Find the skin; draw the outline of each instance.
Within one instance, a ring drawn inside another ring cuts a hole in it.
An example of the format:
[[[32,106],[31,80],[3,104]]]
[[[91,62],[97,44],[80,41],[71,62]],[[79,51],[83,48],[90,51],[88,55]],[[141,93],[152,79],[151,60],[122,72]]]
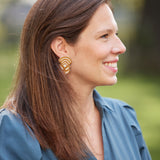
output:
[[[72,56],[72,67],[70,76],[72,80],[76,81],[83,86],[90,85],[91,90],[97,86],[106,85],[112,85],[116,83],[117,81],[116,72],[117,74],[117,67],[115,68],[106,66],[108,61],[109,62],[118,61],[119,57],[118,59],[119,54],[120,54],[124,53],[126,49],[122,42],[120,40],[117,35],[118,29],[117,24],[109,7],[105,4],[100,7],[96,12],[92,18],[87,28],[81,33],[78,41],[73,47],[72,53],[71,58]],[[116,67],[116,62],[115,65]]]
[[[78,97],[77,102],[81,110],[80,118],[84,124],[83,125],[87,135],[87,137],[84,137],[84,140],[92,152],[98,160],[104,160],[103,144],[101,128],[101,120],[100,115],[94,103],[93,96],[93,90],[96,86],[107,85],[114,85],[117,81],[116,75],[118,70],[117,63],[119,59],[119,55],[126,51],[125,47],[117,35],[118,29],[117,24],[112,13],[112,12],[107,4],[102,4],[97,10],[91,19],[88,26],[85,29],[80,35],[78,41],[73,45],[68,44],[63,37],[58,37],[52,41],[51,47],[55,54],[60,57],[64,56],[68,56],[72,59],[71,70],[69,74],[67,75],[70,81],[73,88],[77,93]],[[113,63],[112,65],[108,63]]]

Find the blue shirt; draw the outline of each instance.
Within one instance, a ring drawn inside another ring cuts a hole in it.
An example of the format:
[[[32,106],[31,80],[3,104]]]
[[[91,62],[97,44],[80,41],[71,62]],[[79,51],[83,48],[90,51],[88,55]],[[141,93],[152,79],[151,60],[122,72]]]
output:
[[[136,117],[135,111],[127,104],[121,101],[109,98],[104,98],[99,95],[96,90],[94,92],[94,101],[100,112],[102,120],[102,131],[104,150],[104,160],[151,160],[151,158],[148,150],[142,135],[142,133]],[[0,160],[58,160],[54,154],[50,149],[46,150],[43,150],[34,135],[30,135],[30,134],[23,124],[19,116],[14,115],[14,114],[6,109],[1,109],[0,112]],[[96,157],[91,157],[87,160],[96,160]]]

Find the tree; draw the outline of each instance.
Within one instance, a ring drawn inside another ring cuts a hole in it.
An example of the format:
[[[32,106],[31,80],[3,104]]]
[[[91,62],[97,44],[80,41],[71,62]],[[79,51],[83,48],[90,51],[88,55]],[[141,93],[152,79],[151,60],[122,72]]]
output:
[[[31,7],[31,5],[25,3],[21,3],[17,2],[20,0],[11,0],[12,3],[8,3],[8,4],[5,8],[1,16],[1,21],[0,23],[4,25],[2,26],[5,27],[6,35],[4,42],[5,41],[8,43],[14,44],[15,42],[16,44],[19,39],[21,30],[27,14],[29,11]]]
[[[128,66],[129,70],[142,72],[153,73],[160,73],[160,19],[159,14],[160,16],[160,11],[159,7],[160,5],[160,1],[156,0],[145,0],[144,7],[142,11],[141,18],[138,26],[136,32],[134,39],[132,39],[130,47],[130,51],[129,62]]]

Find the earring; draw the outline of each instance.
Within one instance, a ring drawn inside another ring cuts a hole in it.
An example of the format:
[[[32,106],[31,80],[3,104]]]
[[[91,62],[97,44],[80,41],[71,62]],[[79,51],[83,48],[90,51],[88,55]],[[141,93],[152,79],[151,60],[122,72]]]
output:
[[[60,60],[58,60],[60,64],[60,69],[61,67],[62,71],[64,71],[65,74],[68,74],[70,71],[71,64],[72,62],[70,58],[71,57],[65,56],[62,57],[58,59]]]

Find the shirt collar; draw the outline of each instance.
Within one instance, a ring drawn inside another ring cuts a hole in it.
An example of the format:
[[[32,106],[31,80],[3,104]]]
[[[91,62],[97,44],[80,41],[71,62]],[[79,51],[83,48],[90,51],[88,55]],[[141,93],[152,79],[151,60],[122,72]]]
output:
[[[93,96],[95,103],[98,108],[102,108],[108,111],[109,110],[110,111],[114,111],[110,104],[108,103],[106,99],[101,96],[95,89],[93,92]]]

